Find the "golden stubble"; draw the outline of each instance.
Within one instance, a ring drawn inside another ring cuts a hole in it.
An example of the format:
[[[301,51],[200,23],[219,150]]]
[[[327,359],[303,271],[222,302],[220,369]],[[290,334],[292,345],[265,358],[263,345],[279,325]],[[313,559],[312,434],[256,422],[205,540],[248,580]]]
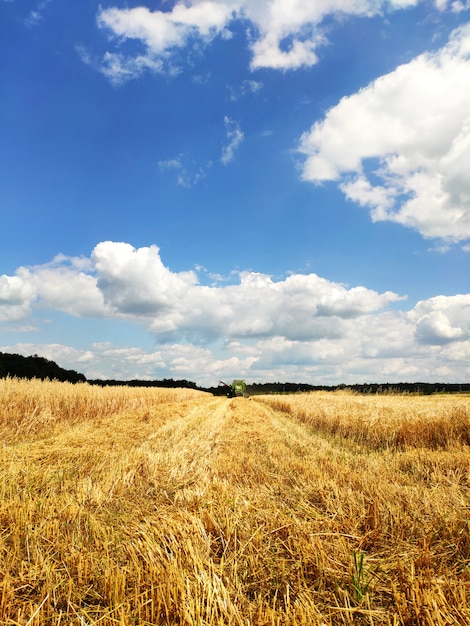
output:
[[[469,452],[465,433],[469,426],[469,399],[464,396],[359,396],[347,393],[320,393],[226,399],[196,391],[147,388],[100,388],[87,385],[7,379],[0,381],[0,621],[4,625],[83,624],[319,625],[340,624],[440,625],[470,623]]]

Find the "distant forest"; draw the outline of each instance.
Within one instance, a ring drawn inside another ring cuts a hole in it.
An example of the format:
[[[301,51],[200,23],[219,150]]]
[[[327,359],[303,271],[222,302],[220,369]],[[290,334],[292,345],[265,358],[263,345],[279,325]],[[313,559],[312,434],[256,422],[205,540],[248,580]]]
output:
[[[47,379],[73,383],[86,382],[91,385],[108,386],[154,387],[177,388],[190,388],[209,392],[215,395],[226,395],[227,388],[223,386],[205,388],[197,386],[194,382],[183,379],[181,380],[167,379],[150,381],[137,379],[124,381],[116,380],[87,380],[84,375],[73,370],[63,369],[54,362],[37,355],[25,357],[17,354],[9,354],[0,352],[0,378],[8,377]],[[470,383],[426,383],[422,382],[408,383],[369,383],[348,385],[342,384],[333,386],[309,384],[305,383],[274,382],[248,384],[246,388],[246,395],[290,393],[313,391],[334,391],[344,389],[349,389],[358,393],[378,394],[383,393],[413,393],[421,394],[470,392]]]
[[[35,378],[45,380],[43,379],[57,380],[63,382],[67,381],[74,383],[87,381],[85,376],[73,370],[67,370],[60,367],[55,363],[37,355],[25,357],[17,354],[8,354],[0,352],[0,378],[10,377],[14,377],[31,379]]]
[[[125,381],[113,380],[87,380],[84,375],[73,370],[63,369],[54,362],[46,359],[37,355],[25,357],[18,354],[9,354],[0,352],[0,378],[13,377],[31,379],[35,378],[43,380],[47,379],[73,383],[86,382],[89,384],[103,386],[163,387],[172,388],[191,388],[198,389],[195,383],[187,380],[179,380],[167,379],[150,381],[140,380],[129,380]]]
[[[316,385],[304,383],[272,382],[274,383],[255,383],[246,386],[246,395],[294,393],[300,392],[317,391],[330,391],[345,390],[345,389],[364,394],[409,393],[427,395],[435,393],[447,393],[470,392],[470,384],[430,383],[419,382],[411,383],[370,383],[346,385],[342,384],[332,386],[324,385]],[[216,395],[226,395],[226,387],[207,388],[206,390]]]

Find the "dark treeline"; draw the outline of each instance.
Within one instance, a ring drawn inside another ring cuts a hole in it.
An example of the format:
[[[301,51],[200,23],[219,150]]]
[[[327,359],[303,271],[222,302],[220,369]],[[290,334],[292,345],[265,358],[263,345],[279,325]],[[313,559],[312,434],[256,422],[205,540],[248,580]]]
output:
[[[435,393],[449,393],[470,392],[470,384],[446,383],[431,383],[418,382],[414,383],[404,383],[392,384],[388,383],[382,384],[373,384],[353,385],[348,387],[361,393],[388,393],[392,392],[407,393],[415,393],[427,395]]]
[[[409,393],[426,395],[436,393],[447,393],[470,392],[470,383],[459,384],[455,383],[426,383],[422,382],[410,383],[370,383],[347,385],[343,384],[331,386],[325,385],[314,385],[306,383],[273,382],[271,383],[254,383],[246,386],[246,395],[272,394],[291,393],[314,391],[328,391],[349,390],[363,394],[400,393]],[[215,395],[226,395],[227,389],[222,386],[204,389]]]
[[[88,380],[87,382],[92,385],[107,386],[119,386],[142,387],[152,387],[175,388],[183,388],[200,389],[194,382],[182,379],[182,380],[167,379],[159,380],[146,380],[136,379],[123,381],[115,380],[102,380],[98,379],[96,380]]]
[[[55,363],[37,355],[25,357],[17,354],[9,354],[0,352],[0,378],[9,377],[46,379],[72,383],[87,382],[92,385],[107,386],[153,387],[176,388],[188,388],[206,391],[215,395],[226,395],[228,389],[224,386],[206,388],[197,386],[194,382],[183,379],[143,380],[139,379],[129,380],[87,380],[84,375],[73,370],[67,370],[62,368]],[[470,392],[470,383],[427,383],[423,382],[407,383],[369,383],[348,385],[342,384],[334,386],[307,384],[309,383],[270,382],[266,383],[255,383],[247,385],[246,395],[290,393],[313,391],[332,391],[348,389],[357,393],[377,394],[384,393],[405,393],[424,394]]]
[[[409,393],[420,394],[447,393],[470,392],[470,383],[427,383],[423,382],[407,383],[370,383],[346,385],[342,384],[334,386],[275,382],[276,383],[256,383],[247,386],[247,393],[254,395],[258,394],[281,393],[291,393],[311,391],[334,391],[347,389],[358,393],[369,394],[392,393]]]
[[[0,378],[11,377],[24,378],[31,379],[35,378],[43,380],[48,379],[74,383],[87,381],[85,376],[73,370],[67,370],[62,368],[55,363],[37,355],[25,357],[18,354],[9,354],[0,352]]]

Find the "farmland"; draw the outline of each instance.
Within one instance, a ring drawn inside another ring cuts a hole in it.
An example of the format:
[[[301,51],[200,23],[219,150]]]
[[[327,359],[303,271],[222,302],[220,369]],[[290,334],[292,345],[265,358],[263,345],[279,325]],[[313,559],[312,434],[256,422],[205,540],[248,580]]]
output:
[[[91,385],[0,379],[0,623],[6,626],[60,625],[214,625],[253,626],[361,624],[419,626],[467,625],[470,619],[470,396],[357,395],[346,391],[226,399],[191,389],[99,388]]]

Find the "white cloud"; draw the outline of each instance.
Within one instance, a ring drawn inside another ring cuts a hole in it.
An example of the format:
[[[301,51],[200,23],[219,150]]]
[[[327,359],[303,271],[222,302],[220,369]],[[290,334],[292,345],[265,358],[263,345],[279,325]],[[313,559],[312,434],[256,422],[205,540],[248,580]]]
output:
[[[416,327],[416,336],[419,342],[426,344],[445,344],[459,340],[470,340],[470,299],[468,295],[457,295],[450,297],[438,296],[418,303],[412,314]]]
[[[179,302],[185,298],[189,287],[195,283],[197,279],[194,272],[188,272],[174,273],[164,266],[160,258],[158,247],[153,246],[136,249],[126,243],[108,242],[99,243],[93,251],[91,259],[98,278],[96,284],[106,303],[112,310],[119,314],[141,316],[164,314],[165,310],[174,310]]]
[[[9,346],[0,346],[0,352],[13,353],[28,356],[35,354],[56,362],[66,369],[78,369],[93,360],[94,356],[90,350],[78,350],[72,347],[62,344],[57,343],[45,344],[19,343]]]
[[[152,11],[145,7],[137,7],[130,9],[109,8],[100,10],[97,20],[100,27],[109,29],[116,36],[123,38],[137,39],[144,42],[148,50],[155,54],[164,54],[171,48],[184,46],[190,36],[194,35],[211,39],[223,29],[228,19],[228,7],[221,3],[206,1],[185,5],[181,3],[176,4],[170,12]]]
[[[40,305],[83,317],[104,317],[126,319],[142,323],[157,336],[186,336],[203,340],[226,337],[232,338],[279,335],[294,339],[313,338],[325,335],[336,336],[340,332],[342,320],[350,320],[382,309],[402,298],[393,292],[378,293],[364,287],[348,288],[313,274],[288,276],[285,280],[275,282],[268,275],[252,272],[238,273],[238,283],[221,286],[202,286],[195,271],[173,272],[163,264],[157,245],[135,249],[129,243],[107,241],[96,245],[89,259],[59,256],[48,264],[18,269],[16,277],[2,276],[2,305],[27,312],[35,296]]]
[[[470,8],[470,3],[468,0],[464,1],[458,0],[436,0],[435,3],[437,8],[441,10],[449,10],[454,13],[459,13]]]
[[[224,122],[226,133],[226,138],[228,142],[223,148],[221,157],[221,161],[225,166],[232,161],[237,150],[244,139],[244,134],[241,130],[237,121],[231,119],[225,115]]]
[[[192,82],[195,84],[200,85],[204,85],[208,84],[211,79],[211,72],[207,72],[206,74],[202,75],[194,75],[192,78]]]
[[[138,378],[144,380],[151,380],[167,378],[193,380],[198,379],[199,384],[216,385],[219,378],[225,375],[229,378],[249,375],[251,366],[257,359],[249,356],[244,358],[234,356],[214,359],[213,353],[208,349],[200,346],[187,344],[169,344],[152,351],[131,347],[120,347],[106,343],[95,343],[86,350],[78,350],[63,344],[40,344],[19,343],[10,345],[0,346],[0,352],[20,354],[26,356],[36,354],[54,361],[64,368],[86,373],[87,379],[107,379],[128,380]]]
[[[263,87],[263,83],[259,81],[251,80],[244,80],[242,84],[236,87],[232,86],[229,86],[230,100],[232,101],[236,101],[250,94],[255,94],[259,92]]]
[[[114,84],[119,85],[130,79],[139,77],[146,69],[157,73],[165,71],[172,73],[177,72],[173,59],[176,51],[186,46],[193,39],[199,39],[208,42],[218,35],[222,34],[231,13],[230,8],[219,2],[204,0],[198,2],[185,4],[177,3],[170,12],[152,11],[145,7],[137,7],[130,9],[121,9],[113,7],[99,10],[97,21],[99,28],[108,30],[121,44],[128,39],[141,41],[144,46],[144,53],[136,56],[127,55],[123,52],[117,53],[107,52],[101,62],[94,63]]]
[[[10,332],[22,334],[23,333],[30,333],[37,332],[40,330],[38,326],[32,325],[21,325],[17,326],[12,326],[8,327],[8,331]]]
[[[205,169],[211,167],[212,163],[208,162],[204,168],[199,165],[193,160],[189,158],[187,154],[181,154],[176,157],[158,161],[157,164],[160,172],[175,172],[177,184],[183,187],[188,188],[192,187],[205,179],[206,175]]]
[[[36,289],[29,281],[25,280],[20,276],[14,276],[0,275],[0,321],[16,321],[25,317],[30,313],[32,303],[36,296]]]
[[[109,79],[112,84],[118,86],[126,82],[130,79],[137,78],[143,74],[146,70],[150,70],[156,73],[162,72],[164,67],[162,62],[157,59],[153,59],[144,55],[139,55],[135,57],[127,57],[122,54],[106,52],[102,60],[100,67],[103,74]]]
[[[174,157],[176,158],[172,158],[160,161],[158,163],[159,168],[164,171],[167,170],[181,170],[183,167],[182,162],[180,157]]]
[[[461,338],[463,334],[463,330],[459,327],[454,327],[447,316],[441,312],[433,312],[420,321],[417,327],[416,332],[418,339],[426,343],[446,343]]]
[[[347,16],[370,17],[389,11],[401,10],[418,4],[419,0],[307,0],[188,0],[184,2],[177,2],[170,11],[151,10],[143,6],[125,9],[115,7],[101,8],[97,17],[98,26],[108,31],[117,41],[117,45],[123,49],[126,40],[137,40],[143,44],[143,53],[135,57],[116,52],[107,54],[101,63],[101,69],[113,83],[119,84],[140,75],[144,69],[160,72],[174,69],[174,62],[182,48],[198,42],[210,43],[217,36],[229,39],[231,35],[229,28],[232,21],[241,20],[247,25],[252,69],[269,68],[285,71],[315,64],[318,60],[317,49],[327,42],[324,25],[325,18],[343,18]],[[461,0],[457,0],[448,7],[447,2],[436,5],[439,10],[462,11],[466,6]]]
[[[26,25],[29,26],[33,26],[40,22],[42,18],[41,14],[37,11],[32,10],[34,11],[31,11],[27,19],[26,20]]]
[[[67,257],[61,254],[57,256],[49,263],[43,265],[30,267],[22,267],[18,269],[17,276],[36,293],[41,303],[48,307],[66,312],[76,316],[93,317],[104,317],[109,315],[102,293],[97,286],[95,277],[86,271],[92,270],[92,265],[88,259],[72,257]]]
[[[28,16],[25,20],[25,24],[29,27],[33,27],[40,23],[43,19],[43,15],[44,11],[48,4],[49,4],[50,0],[44,0],[38,3],[36,9],[31,10]]]
[[[462,242],[470,238],[470,179],[467,165],[470,161],[470,24],[454,31],[447,45],[435,53],[426,53],[376,80],[358,93],[344,98],[302,136],[299,150],[306,157],[302,170],[303,179],[317,184],[327,181],[336,181],[349,199],[369,208],[373,221],[390,220],[419,231],[425,237],[442,239],[448,242]]]
[[[292,274],[282,280],[274,280],[265,274],[250,272],[235,274],[230,284],[208,286],[200,283],[196,271],[174,272],[163,264],[157,246],[134,248],[130,244],[107,241],[97,245],[89,258],[59,255],[49,264],[18,269],[16,275],[0,277],[0,314],[7,332],[12,332],[11,321],[31,317],[31,311],[53,309],[69,313],[76,318],[70,325],[79,324],[79,318],[115,319],[144,328],[158,345],[152,350],[98,342],[82,350],[67,346],[61,341],[51,344],[13,344],[0,349],[28,354],[37,353],[56,361],[62,366],[84,372],[87,377],[134,378],[185,378],[209,385],[214,384],[218,378],[244,376],[252,380],[302,380],[328,384],[371,381],[440,380],[445,372],[449,382],[466,380],[470,374],[470,294],[439,296],[422,301],[406,310],[397,310],[389,305],[403,298],[390,291],[379,293],[364,286],[349,287],[312,274]]]

